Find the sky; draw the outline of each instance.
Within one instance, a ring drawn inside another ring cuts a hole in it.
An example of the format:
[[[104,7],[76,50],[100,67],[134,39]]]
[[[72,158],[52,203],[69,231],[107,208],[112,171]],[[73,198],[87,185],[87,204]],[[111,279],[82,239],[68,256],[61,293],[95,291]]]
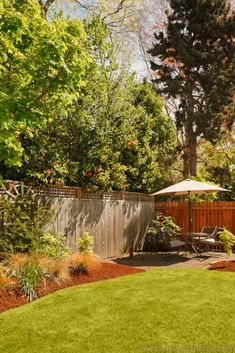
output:
[[[132,52],[133,61],[131,67],[131,69],[137,73],[137,78],[141,80],[146,76],[150,77],[149,72],[149,64],[150,58],[147,51],[154,39],[153,35],[156,24],[161,24],[165,19],[165,11],[167,7],[167,0],[135,0],[136,5],[143,4],[144,11],[139,10],[137,15],[140,26],[138,30],[131,28],[121,33],[121,39],[125,41],[127,45],[127,56]],[[71,1],[57,0],[56,2],[58,7],[62,7],[64,13],[70,17],[83,19],[86,15],[86,11]],[[87,6],[99,2],[99,0],[81,0],[81,2]],[[230,0],[232,6],[235,10],[235,0]]]

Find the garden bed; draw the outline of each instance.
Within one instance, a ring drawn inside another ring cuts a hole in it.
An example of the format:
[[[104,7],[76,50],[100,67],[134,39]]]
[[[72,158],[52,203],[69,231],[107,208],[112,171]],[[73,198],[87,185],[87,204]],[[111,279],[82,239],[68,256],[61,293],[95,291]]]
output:
[[[214,270],[230,272],[235,272],[235,261],[219,261],[221,262],[217,262],[213,264],[208,267],[209,270]]]
[[[100,280],[108,279],[126,275],[133,274],[143,271],[144,270],[123,265],[119,265],[111,263],[101,263],[101,267],[100,265],[99,268],[91,270],[89,273],[82,273],[78,275],[74,275],[68,280],[58,283],[54,281],[47,281],[46,289],[42,288],[40,291],[40,296],[44,296],[48,294],[56,291],[63,288],[70,287],[76,285],[83,284]],[[22,296],[22,292],[18,289],[11,289],[13,290],[4,291],[0,293],[0,313],[7,310],[27,303],[26,297]]]

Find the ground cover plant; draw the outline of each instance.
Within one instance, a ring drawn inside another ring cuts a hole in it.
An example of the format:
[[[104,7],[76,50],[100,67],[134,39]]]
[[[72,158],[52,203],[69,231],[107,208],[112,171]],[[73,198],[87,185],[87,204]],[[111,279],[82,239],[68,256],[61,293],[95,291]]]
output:
[[[235,324],[234,318],[235,310],[231,304],[235,298],[235,287],[234,274],[213,271],[191,270],[152,270],[143,273],[66,289],[40,299],[28,305],[0,314],[0,344],[2,353],[29,352],[33,353],[88,352],[131,353],[153,351],[172,353],[211,352],[219,353],[226,352],[235,352],[235,340],[234,336]]]

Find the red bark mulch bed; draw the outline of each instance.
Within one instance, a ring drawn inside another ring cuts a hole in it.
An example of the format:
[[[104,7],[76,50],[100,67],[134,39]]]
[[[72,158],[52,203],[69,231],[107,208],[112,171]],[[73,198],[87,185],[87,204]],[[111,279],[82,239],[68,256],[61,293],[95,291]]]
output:
[[[99,267],[85,274],[85,273],[78,275],[71,276],[71,279],[64,282],[57,283],[53,281],[48,281],[46,290],[41,290],[39,295],[43,296],[56,291],[60,289],[70,287],[76,285],[117,277],[132,274],[145,271],[144,270],[137,268],[121,265],[110,263],[101,263]],[[14,307],[20,306],[27,303],[26,299],[21,293],[19,289],[18,290],[14,290],[1,292],[0,295],[0,313]]]
[[[209,270],[214,270],[230,272],[235,272],[235,261],[219,261],[221,262],[217,262],[213,264],[208,267]]]

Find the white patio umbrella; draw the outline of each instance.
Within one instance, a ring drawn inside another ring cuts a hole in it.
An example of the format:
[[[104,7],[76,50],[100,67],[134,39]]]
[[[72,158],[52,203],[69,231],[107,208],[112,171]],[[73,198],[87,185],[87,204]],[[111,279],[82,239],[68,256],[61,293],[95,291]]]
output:
[[[187,179],[157,192],[151,195],[157,195],[162,196],[167,195],[171,196],[184,195],[188,195],[189,197],[189,232],[192,233],[192,226],[193,222],[192,215],[192,207],[190,197],[191,194],[204,194],[216,192],[229,191],[229,190],[216,186],[205,183],[204,183],[189,179]]]

